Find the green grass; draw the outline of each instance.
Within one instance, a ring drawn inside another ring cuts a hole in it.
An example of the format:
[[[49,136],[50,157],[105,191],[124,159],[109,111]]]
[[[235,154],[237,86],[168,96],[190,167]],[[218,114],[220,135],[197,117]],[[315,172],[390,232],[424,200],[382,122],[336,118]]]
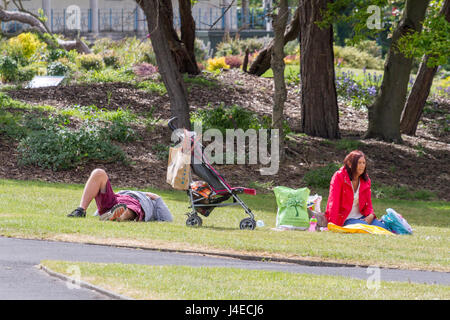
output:
[[[352,279],[340,276],[327,276],[270,271],[248,270],[235,268],[215,267],[161,266],[122,264],[87,263],[58,261],[44,261],[40,263],[51,270],[73,277],[73,270],[78,270],[82,280],[134,299],[205,300],[298,300],[302,299],[315,300],[323,299],[332,300],[350,299],[355,300],[366,300],[381,299],[385,300],[422,299],[448,299],[450,295],[449,286],[417,284],[381,281],[376,283],[368,280]]]
[[[255,214],[256,219],[265,221],[265,227],[259,228],[253,231],[239,230],[239,221],[246,216],[244,212],[239,206],[215,209],[208,218],[203,218],[203,228],[187,228],[185,224],[188,201],[185,192],[146,189],[161,195],[174,215],[174,222],[129,223],[102,222],[91,215],[95,209],[95,202],[88,208],[88,217],[84,219],[70,219],[65,216],[79,204],[83,186],[75,185],[7,180],[0,180],[0,235],[21,237],[118,244],[158,248],[165,247],[181,249],[193,249],[208,252],[220,251],[256,254],[266,256],[313,259],[370,265],[450,271],[448,248],[450,244],[450,203],[441,201],[417,201],[378,199],[373,200],[375,211],[380,217],[389,206],[404,216],[413,227],[415,233],[410,236],[385,236],[353,234],[294,232],[280,232],[271,230],[275,225],[277,208],[273,194],[260,194],[254,197],[245,195],[242,197]],[[324,198],[322,208],[327,203]]]

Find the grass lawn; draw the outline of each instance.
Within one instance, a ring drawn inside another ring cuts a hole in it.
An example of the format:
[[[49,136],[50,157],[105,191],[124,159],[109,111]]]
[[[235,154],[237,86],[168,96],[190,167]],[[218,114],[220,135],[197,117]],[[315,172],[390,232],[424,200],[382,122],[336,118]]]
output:
[[[278,232],[270,229],[274,227],[277,208],[273,194],[260,194],[256,196],[243,196],[244,200],[255,214],[256,218],[265,222],[265,226],[252,231],[239,230],[239,221],[246,216],[240,206],[214,209],[209,217],[203,219],[203,228],[187,228],[185,224],[188,201],[185,192],[175,191],[148,190],[162,195],[174,216],[174,222],[127,223],[103,222],[91,215],[95,210],[95,202],[88,208],[88,217],[84,219],[70,219],[65,216],[79,204],[83,186],[51,183],[8,180],[0,180],[0,235],[7,236],[137,246],[155,248],[190,249],[208,252],[246,253],[274,257],[333,261],[368,265],[450,271],[448,249],[450,245],[450,203],[441,201],[418,201],[373,199],[375,211],[379,216],[384,213],[386,208],[391,207],[404,216],[413,227],[415,233],[410,236],[389,236],[358,234],[339,234],[330,232],[314,233],[295,231]],[[324,209],[326,197],[321,205]]]
[[[123,264],[85,263],[57,261],[43,261],[41,264],[54,271],[73,277],[75,269],[81,280],[134,299],[205,300],[298,300],[302,299],[313,300],[317,299],[338,300],[350,299],[355,300],[368,300],[381,299],[385,300],[402,299],[448,299],[450,295],[450,289],[446,286],[403,283],[382,281],[375,283],[371,281],[353,279],[337,276],[325,276],[268,271],[246,270],[235,268],[173,266],[154,266]]]

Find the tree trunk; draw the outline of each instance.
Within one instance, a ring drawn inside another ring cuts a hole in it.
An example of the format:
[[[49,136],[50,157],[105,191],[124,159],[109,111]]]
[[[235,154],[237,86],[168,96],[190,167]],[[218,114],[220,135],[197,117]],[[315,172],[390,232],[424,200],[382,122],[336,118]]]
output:
[[[241,10],[242,24],[241,29],[247,29],[248,27],[248,22],[249,24],[248,17],[249,10],[248,4],[249,0],[242,0],[241,3]]]
[[[340,137],[339,128],[339,120],[337,98],[335,83],[333,41],[333,31],[331,25],[321,30],[316,24],[316,21],[321,21],[322,17],[321,12],[327,9],[327,3],[332,0],[299,0],[300,22],[300,31],[301,35],[300,48],[301,56],[300,60],[301,94],[302,126],[304,133],[313,136],[317,136],[330,139],[335,139]]]
[[[417,76],[407,100],[400,125],[401,132],[408,135],[415,135],[419,121],[421,116],[432,85],[433,79],[437,71],[438,67],[428,67],[427,62],[430,56],[425,55],[422,60]],[[447,21],[450,22],[450,0],[446,0],[440,12],[445,16]]]
[[[383,80],[380,89],[379,93],[374,103],[368,109],[368,117],[369,123],[368,130],[365,135],[365,138],[375,138],[390,142],[401,143],[400,122],[401,113],[405,104],[407,89],[412,63],[412,58],[406,58],[396,47],[397,42],[402,36],[412,32],[420,32],[429,0],[407,0],[402,18],[393,34],[392,41],[385,63]]]
[[[274,37],[273,48],[271,56],[271,65],[274,76],[274,85],[275,89],[274,98],[274,102],[272,114],[272,129],[279,129],[279,151],[280,159],[283,160],[285,155],[284,150],[284,135],[283,131],[284,117],[283,111],[285,102],[287,98],[287,93],[284,75],[285,66],[284,59],[284,37],[288,16],[288,0],[280,0],[279,5],[278,14],[273,14],[273,21]]]
[[[29,31],[38,33],[42,34],[49,33],[47,29],[43,23],[38,19],[32,15],[25,12],[17,11],[8,11],[0,8],[0,21],[8,22],[9,21],[15,21],[29,25],[31,27]],[[51,44],[49,39],[47,44],[56,45],[65,50],[69,51],[75,49],[80,53],[91,53],[91,51],[87,45],[82,41],[78,38],[76,39],[67,41],[58,39]]]
[[[264,50],[261,51],[253,63],[252,63],[248,73],[255,75],[260,76],[266,72],[271,66],[271,57],[274,43],[273,39]],[[297,39],[299,34],[300,29],[299,20],[299,9],[297,8],[291,21],[289,26],[284,35],[284,42],[283,46],[288,42]]]
[[[401,120],[400,127],[401,132],[408,135],[415,135],[417,127],[430,91],[434,76],[438,67],[429,68],[426,64],[428,60],[428,56],[424,56],[421,63],[417,76],[406,103],[404,112]]]
[[[168,93],[170,101],[170,105],[172,116],[178,117],[176,124],[178,128],[185,128],[190,130],[189,106],[187,98],[187,93],[183,79],[171,51],[170,43],[167,39],[167,7],[162,4],[168,0],[137,0],[138,5],[140,5],[146,15],[148,23],[148,28],[153,48],[155,53],[159,71]]]
[[[179,10],[181,21],[181,41],[184,46],[186,51],[184,64],[183,62],[185,71],[191,74],[199,74],[200,72],[196,61],[194,48],[195,44],[195,28],[196,30],[195,21],[192,15],[191,0],[179,0]],[[183,70],[179,71],[183,72]]]

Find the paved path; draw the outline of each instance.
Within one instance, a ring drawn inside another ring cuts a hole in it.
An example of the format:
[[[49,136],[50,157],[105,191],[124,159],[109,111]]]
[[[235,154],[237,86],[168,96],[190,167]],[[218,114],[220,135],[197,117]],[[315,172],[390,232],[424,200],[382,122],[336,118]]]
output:
[[[366,280],[374,273],[366,268],[350,267],[332,267],[306,266],[298,264],[252,261],[192,254],[112,247],[108,246],[36,240],[30,240],[0,237],[0,299],[90,299],[109,299],[93,291],[82,289],[69,289],[64,281],[50,277],[44,272],[35,267],[43,260],[56,260],[111,263],[118,262],[127,264],[161,265],[184,265],[196,267],[202,266],[223,267],[230,267],[259,270],[265,270],[326,275],[337,275]],[[450,273],[388,269],[379,269],[381,281],[402,281],[420,283],[450,285]]]

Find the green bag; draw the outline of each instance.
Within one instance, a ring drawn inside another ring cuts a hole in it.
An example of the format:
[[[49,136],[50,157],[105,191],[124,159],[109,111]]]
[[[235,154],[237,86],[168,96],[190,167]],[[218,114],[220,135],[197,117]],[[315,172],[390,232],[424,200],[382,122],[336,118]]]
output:
[[[307,211],[307,200],[310,194],[310,190],[308,188],[294,189],[282,186],[278,186],[273,189],[274,191],[278,208],[276,220],[276,226],[291,226],[305,229],[309,227],[310,223]]]

